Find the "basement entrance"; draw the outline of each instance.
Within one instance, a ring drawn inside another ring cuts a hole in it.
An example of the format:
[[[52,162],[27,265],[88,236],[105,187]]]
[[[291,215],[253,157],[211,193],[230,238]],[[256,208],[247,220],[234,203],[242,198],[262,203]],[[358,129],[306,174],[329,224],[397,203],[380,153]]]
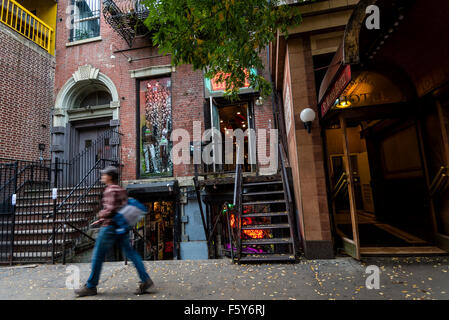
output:
[[[173,181],[129,184],[126,189],[129,197],[133,197],[141,202],[148,208],[148,212],[136,226],[133,235],[132,242],[138,253],[146,260],[175,260],[179,259],[180,226],[179,213],[180,208],[179,199],[179,187],[177,181]]]

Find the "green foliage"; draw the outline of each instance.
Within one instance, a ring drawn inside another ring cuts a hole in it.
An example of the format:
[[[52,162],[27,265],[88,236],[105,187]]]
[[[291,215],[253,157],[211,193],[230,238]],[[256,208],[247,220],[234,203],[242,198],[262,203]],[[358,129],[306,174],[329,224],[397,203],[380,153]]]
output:
[[[254,68],[259,71],[257,75],[250,73],[249,78],[251,86],[260,92],[263,97],[271,94],[271,85],[260,72],[264,69],[260,52],[274,39],[277,30],[287,34],[287,27],[297,25],[302,21],[298,8],[285,5],[279,5],[280,0],[145,0],[144,4],[149,8],[149,15],[144,23],[153,34],[153,41],[163,54],[171,54],[173,65],[192,64],[195,70],[204,70],[208,78],[218,77],[219,82],[226,81],[226,92],[232,98],[237,98],[239,88],[243,87],[245,76],[244,70]],[[229,74],[225,81],[223,74]]]

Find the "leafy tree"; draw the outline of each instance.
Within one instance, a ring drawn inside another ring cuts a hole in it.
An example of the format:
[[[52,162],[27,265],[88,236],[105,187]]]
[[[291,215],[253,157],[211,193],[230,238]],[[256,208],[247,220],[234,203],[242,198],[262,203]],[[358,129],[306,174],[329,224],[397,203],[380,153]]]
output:
[[[195,70],[204,70],[208,78],[218,77],[219,82],[226,81],[226,93],[232,98],[236,98],[239,88],[243,87],[245,79],[245,71],[254,68],[260,71],[264,69],[261,57],[261,51],[275,38],[275,34],[278,29],[286,35],[288,26],[297,25],[302,21],[298,8],[285,5],[280,5],[281,1],[276,0],[145,0],[143,2],[149,10],[149,16],[144,22],[153,34],[153,42],[163,54],[171,54],[173,65],[191,64]],[[271,85],[262,75],[249,73],[249,81],[252,87],[259,91],[263,97],[271,94]]]

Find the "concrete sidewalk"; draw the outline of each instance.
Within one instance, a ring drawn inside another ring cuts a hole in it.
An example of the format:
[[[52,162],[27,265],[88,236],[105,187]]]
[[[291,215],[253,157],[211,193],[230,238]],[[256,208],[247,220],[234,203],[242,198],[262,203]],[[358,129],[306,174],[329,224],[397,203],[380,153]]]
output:
[[[77,298],[98,300],[111,299],[134,300],[196,299],[233,300],[295,300],[328,299],[346,300],[359,299],[445,299],[449,299],[449,257],[375,258],[365,259],[362,263],[346,257],[330,260],[302,260],[296,264],[235,265],[228,260],[186,261],[146,261],[145,265],[156,286],[156,290],[151,293],[139,296],[132,294],[137,287],[138,277],[132,264],[125,265],[121,262],[105,263],[99,286],[99,294],[93,297]],[[0,267],[0,299],[9,300],[19,299],[60,300],[75,299],[73,291],[66,288],[66,280],[69,275],[66,271],[67,266],[59,265],[43,265],[8,267]],[[380,269],[380,289],[366,289],[365,283],[368,276],[365,272],[368,265],[377,265]],[[81,283],[85,282],[89,275],[91,265],[84,263],[74,265],[80,268]]]

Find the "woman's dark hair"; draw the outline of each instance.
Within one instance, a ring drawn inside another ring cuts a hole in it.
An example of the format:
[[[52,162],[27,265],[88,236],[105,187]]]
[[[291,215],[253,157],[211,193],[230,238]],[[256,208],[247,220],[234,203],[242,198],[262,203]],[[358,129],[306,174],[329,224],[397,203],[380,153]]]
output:
[[[117,184],[118,182],[119,175],[118,170],[116,167],[112,166],[109,166],[103,170],[101,170],[101,174],[105,174],[111,177],[111,179],[113,182],[113,183]]]
[[[116,172],[110,172],[112,173],[108,173],[108,174],[111,178],[111,179],[116,185],[118,182],[118,173]]]

